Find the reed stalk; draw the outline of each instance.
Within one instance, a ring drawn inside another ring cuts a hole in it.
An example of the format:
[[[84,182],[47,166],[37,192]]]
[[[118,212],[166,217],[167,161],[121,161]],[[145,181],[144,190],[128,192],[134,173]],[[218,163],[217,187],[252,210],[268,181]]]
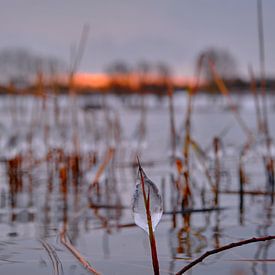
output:
[[[172,156],[172,160],[173,162],[175,158],[176,148],[176,135],[175,118],[174,110],[173,93],[173,88],[171,83],[169,83],[168,86],[168,93],[169,105],[170,123],[170,127],[171,145]]]
[[[209,60],[209,64],[211,71],[213,75],[214,80],[219,90],[223,96],[227,99],[229,108],[231,109],[231,111],[235,117],[241,128],[247,136],[250,141],[252,138],[252,134],[250,130],[240,115],[238,111],[235,107],[234,105],[228,89],[227,88],[224,82],[219,75],[215,68],[215,66],[213,62]]]
[[[68,241],[67,242],[66,234],[66,230],[63,229],[60,233],[60,238],[61,242],[72,254],[83,266],[86,270],[87,270],[92,274],[97,275],[101,274],[88,263],[90,262],[87,262],[78,250]]]
[[[265,61],[265,54],[264,35],[263,14],[262,4],[262,0],[257,0],[257,23],[258,31],[259,51],[259,61],[260,65],[261,85],[262,104],[263,114],[263,121],[264,131],[268,137],[269,131],[268,125],[267,106],[266,88],[266,84]]]
[[[153,228],[150,208],[150,189],[148,186],[148,194],[146,197],[145,184],[144,179],[143,170],[141,166],[138,158],[137,157],[138,162],[139,174],[140,174],[142,190],[145,208],[146,211],[147,221],[149,232],[149,236],[151,251],[152,261],[154,272],[155,275],[159,275],[160,274],[159,269],[159,264],[158,260],[157,249]]]
[[[190,142],[192,147],[194,151],[197,156],[198,161],[199,161],[203,168],[204,172],[205,175],[213,192],[215,191],[215,188],[214,183],[211,177],[206,164],[205,159],[206,155],[204,151],[203,151],[199,145],[192,137]]]
[[[88,192],[91,192],[92,189],[97,186],[101,175],[102,175],[105,170],[106,167],[109,163],[113,157],[114,153],[115,153],[115,149],[111,147],[110,147],[106,153],[105,156],[104,160],[99,167],[93,180],[88,189]]]
[[[218,137],[215,137],[213,141],[214,152],[215,156],[215,195],[214,202],[215,206],[218,206],[219,204],[219,200],[220,182],[220,159],[219,155],[220,149],[220,141]]]
[[[188,96],[187,111],[185,123],[185,135],[183,152],[184,160],[184,168],[183,172],[185,183],[182,192],[183,197],[182,198],[182,210],[186,207],[188,207],[189,195],[191,195],[191,191],[189,181],[190,174],[189,167],[189,154],[191,135],[190,137],[191,127],[191,121],[192,105],[192,101],[193,91],[191,88],[188,94]]]
[[[264,130],[262,118],[261,114],[261,110],[260,105],[259,98],[256,85],[254,73],[252,68],[250,65],[249,69],[250,79],[250,89],[253,95],[255,105],[256,115],[257,124],[258,130],[259,133]]]

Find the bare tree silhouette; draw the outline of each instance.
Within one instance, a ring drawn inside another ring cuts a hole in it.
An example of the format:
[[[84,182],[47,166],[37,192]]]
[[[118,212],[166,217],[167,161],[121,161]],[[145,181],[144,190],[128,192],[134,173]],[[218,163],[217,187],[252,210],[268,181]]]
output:
[[[213,80],[213,75],[209,65],[210,61],[215,67],[217,71],[222,78],[226,80],[231,80],[237,77],[238,75],[237,64],[236,60],[232,54],[227,50],[225,49],[212,47],[205,50],[204,50],[200,53],[199,54],[197,58],[197,63],[201,62],[202,74],[202,75],[207,81],[212,82]]]

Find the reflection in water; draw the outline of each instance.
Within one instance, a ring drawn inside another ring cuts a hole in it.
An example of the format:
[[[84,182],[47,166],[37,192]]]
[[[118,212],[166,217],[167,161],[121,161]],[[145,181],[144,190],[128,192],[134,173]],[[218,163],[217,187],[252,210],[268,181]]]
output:
[[[209,216],[207,213],[205,216],[205,226],[198,228],[196,228],[191,225],[191,214],[187,214],[182,217],[183,226],[179,229],[175,228],[171,228],[169,232],[169,243],[171,254],[171,260],[169,266],[169,270],[171,273],[175,272],[175,263],[177,259],[182,258],[192,258],[194,254],[201,254],[208,245],[207,239],[204,235],[204,233],[207,229],[209,225]]]
[[[69,238],[69,251],[77,242],[82,225],[86,232],[90,231],[98,222],[106,233],[103,249],[107,256],[110,252],[106,241],[108,239],[107,235],[112,233],[111,227],[119,227],[123,209],[118,186],[114,158],[102,168],[97,161],[103,150],[96,150],[85,141],[81,148],[77,145],[83,129],[90,138],[94,135],[94,131],[89,134],[90,128],[82,128],[75,137],[66,114],[70,109],[63,108],[58,111],[58,120],[54,118],[55,112],[51,113],[50,100],[43,99],[42,109],[37,104],[33,104],[30,113],[31,120],[23,121],[25,128],[19,129],[20,135],[14,137],[1,136],[1,144],[5,144],[2,138],[7,138],[8,146],[1,160],[2,178],[0,207],[2,211],[0,215],[1,227],[5,224],[10,224],[9,229],[2,230],[6,237],[15,238],[24,238],[24,234],[20,229],[24,225],[30,224],[35,225],[29,233],[32,239],[36,233],[42,246],[47,253],[55,274],[63,274],[63,268],[55,247],[47,240],[57,234],[61,227],[63,240]],[[90,187],[95,177],[97,181],[96,192],[90,192]],[[7,258],[1,251],[1,261],[7,261],[14,256]],[[114,121],[110,120],[108,129],[114,128]],[[101,168],[99,176],[93,172]],[[86,114],[85,115],[85,122],[88,122]],[[106,133],[101,133],[99,139]],[[18,128],[21,123],[16,123]],[[116,126],[119,122],[115,120]]]
[[[266,236],[270,235],[271,231],[269,234],[269,229],[272,225],[272,206],[271,208],[268,201],[264,203],[266,204],[263,209],[262,222],[261,220],[262,224],[259,225],[256,231],[257,235],[260,236]],[[262,260],[268,259],[268,251],[271,246],[271,243],[272,242],[269,241],[265,242],[259,243],[254,258],[255,260],[264,259]],[[262,274],[268,274],[268,270],[267,263],[266,261],[262,261],[261,268]],[[256,260],[252,265],[252,270],[253,274],[258,274],[257,264]]]
[[[63,270],[63,266],[62,263],[59,258],[54,248],[47,242],[43,240],[41,240],[41,243],[43,247],[44,247],[48,254],[53,267],[53,274],[56,275],[62,275],[64,274]]]
[[[219,248],[220,246],[220,237],[221,233],[220,226],[220,213],[218,212],[216,213],[215,214],[215,225],[213,229],[213,236],[214,244],[214,248]]]

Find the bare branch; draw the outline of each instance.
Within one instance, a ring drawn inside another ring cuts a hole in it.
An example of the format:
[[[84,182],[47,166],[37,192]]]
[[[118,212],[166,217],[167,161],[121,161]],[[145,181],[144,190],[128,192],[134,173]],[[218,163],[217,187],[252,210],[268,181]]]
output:
[[[257,242],[263,241],[267,241],[275,239],[275,236],[267,236],[263,237],[259,237],[257,238],[255,237],[237,242],[234,242],[221,247],[217,249],[210,250],[206,252],[198,258],[193,261],[176,273],[176,275],[179,275],[184,273],[190,269],[194,266],[201,262],[206,258],[211,255],[227,250],[244,245]]]

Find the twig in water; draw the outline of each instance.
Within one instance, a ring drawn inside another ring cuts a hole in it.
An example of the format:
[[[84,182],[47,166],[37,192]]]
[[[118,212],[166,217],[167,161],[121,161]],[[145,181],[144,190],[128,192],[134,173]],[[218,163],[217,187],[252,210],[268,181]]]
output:
[[[220,247],[216,249],[210,250],[206,252],[198,258],[193,261],[176,273],[176,275],[179,275],[184,273],[190,269],[194,266],[201,262],[206,258],[211,255],[227,250],[244,245],[257,242],[266,241],[272,240],[275,239],[275,236],[266,236],[264,237],[259,237],[257,238],[255,237],[237,242],[234,242],[224,246]]]

